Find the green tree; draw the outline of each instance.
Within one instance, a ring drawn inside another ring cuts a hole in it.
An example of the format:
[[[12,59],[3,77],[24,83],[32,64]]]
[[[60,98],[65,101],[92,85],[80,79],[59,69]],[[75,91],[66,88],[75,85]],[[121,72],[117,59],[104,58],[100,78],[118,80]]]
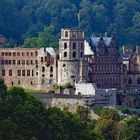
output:
[[[125,130],[125,140],[136,140],[140,139],[140,121],[138,117],[134,116],[132,117],[128,117],[126,121]]]

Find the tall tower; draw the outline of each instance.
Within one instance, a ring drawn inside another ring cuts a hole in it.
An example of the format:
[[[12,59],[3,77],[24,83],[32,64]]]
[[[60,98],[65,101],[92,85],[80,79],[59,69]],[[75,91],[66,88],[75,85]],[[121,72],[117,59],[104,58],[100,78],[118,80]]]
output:
[[[84,33],[83,31],[78,29],[79,30],[73,29],[61,29],[61,36],[59,40],[59,53],[58,70],[58,84],[73,83],[81,81],[87,78],[86,77],[86,76],[84,68],[84,63],[85,59],[84,54],[84,42],[85,38],[84,37]]]

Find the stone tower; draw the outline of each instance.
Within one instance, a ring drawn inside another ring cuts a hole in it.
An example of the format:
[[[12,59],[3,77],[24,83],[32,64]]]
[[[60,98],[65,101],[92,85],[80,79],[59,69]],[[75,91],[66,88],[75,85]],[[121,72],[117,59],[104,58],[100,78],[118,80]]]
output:
[[[59,53],[58,70],[58,84],[73,83],[86,80],[87,76],[86,75],[86,67],[87,67],[85,62],[84,49],[84,42],[85,38],[84,37],[84,32],[81,30],[77,29],[61,29],[61,36],[59,40]]]

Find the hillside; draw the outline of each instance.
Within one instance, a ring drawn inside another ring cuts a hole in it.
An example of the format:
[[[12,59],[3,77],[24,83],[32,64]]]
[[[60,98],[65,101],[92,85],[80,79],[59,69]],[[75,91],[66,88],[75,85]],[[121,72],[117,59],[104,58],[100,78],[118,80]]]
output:
[[[24,46],[28,45],[31,47],[34,45],[49,45],[56,46],[56,42],[53,41],[58,37],[58,35],[60,28],[71,27],[79,27],[85,30],[87,37],[93,34],[104,35],[106,31],[110,35],[115,35],[119,44],[119,45],[126,44],[140,44],[139,40],[140,32],[140,1],[138,0],[95,0],[35,0],[21,0],[23,1],[15,0],[0,0],[0,34],[2,34],[11,40],[15,40],[19,43],[23,43],[23,39],[26,38],[25,44]],[[43,42],[44,41],[43,37],[46,37],[46,34],[51,27],[51,31],[50,33],[52,38],[49,38],[49,41]],[[37,39],[38,42],[34,41]],[[39,36],[39,38],[34,37]]]

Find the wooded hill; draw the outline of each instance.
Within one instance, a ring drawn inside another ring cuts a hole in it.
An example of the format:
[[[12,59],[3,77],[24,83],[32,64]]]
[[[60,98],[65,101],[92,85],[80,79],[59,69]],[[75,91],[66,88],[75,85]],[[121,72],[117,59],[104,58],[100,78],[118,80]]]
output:
[[[92,34],[97,35],[108,33],[108,35],[115,35],[119,44],[119,45],[126,44],[134,44],[132,45],[140,44],[139,38],[140,34],[140,0],[21,0],[23,1],[15,0],[0,0],[0,33],[6,37],[11,40],[15,40],[19,43],[25,42],[23,46],[28,47],[38,46],[40,47],[46,45],[52,45],[53,47],[57,47],[57,39],[61,28],[70,27],[79,27],[85,31],[87,37],[91,36]],[[45,40],[49,36],[46,42]]]

